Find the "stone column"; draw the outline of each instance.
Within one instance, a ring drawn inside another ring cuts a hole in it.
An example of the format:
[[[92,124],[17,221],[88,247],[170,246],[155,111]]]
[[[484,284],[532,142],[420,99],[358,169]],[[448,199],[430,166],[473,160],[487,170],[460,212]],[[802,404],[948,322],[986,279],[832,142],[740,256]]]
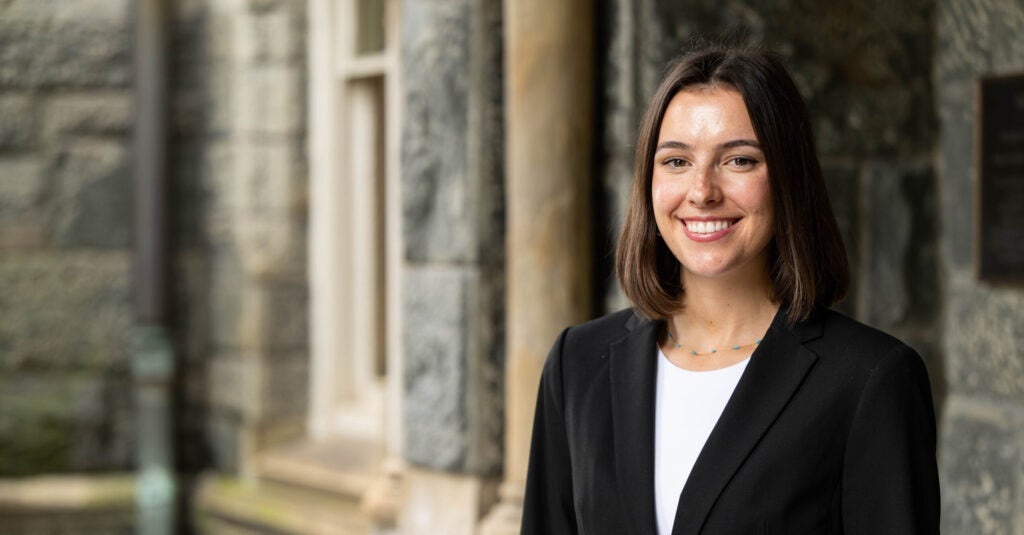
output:
[[[593,69],[593,6],[585,0],[550,2],[543,0],[511,0],[505,3],[507,240],[508,280],[506,308],[507,328],[505,473],[499,503],[484,521],[480,533],[488,535],[519,532],[534,406],[543,362],[558,331],[569,325],[586,320],[591,312],[591,220],[589,211],[591,174]]]
[[[501,0],[401,0],[401,170],[403,283],[401,289],[403,453],[407,465],[402,474],[404,497],[396,528],[402,535],[472,535],[482,512],[495,501],[495,487],[502,468],[501,450],[503,429],[501,383],[504,356],[505,223],[504,208],[501,37]]]

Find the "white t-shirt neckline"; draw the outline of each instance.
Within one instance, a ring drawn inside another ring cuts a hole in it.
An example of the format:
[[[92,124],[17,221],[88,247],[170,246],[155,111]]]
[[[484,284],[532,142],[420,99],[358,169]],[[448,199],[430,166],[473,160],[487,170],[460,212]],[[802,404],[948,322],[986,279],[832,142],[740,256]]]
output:
[[[680,494],[699,455],[746,368],[750,358],[724,368],[706,371],[687,370],[672,364],[659,346],[657,353],[658,362],[656,386],[655,441],[655,499],[659,533],[666,535],[671,533]]]

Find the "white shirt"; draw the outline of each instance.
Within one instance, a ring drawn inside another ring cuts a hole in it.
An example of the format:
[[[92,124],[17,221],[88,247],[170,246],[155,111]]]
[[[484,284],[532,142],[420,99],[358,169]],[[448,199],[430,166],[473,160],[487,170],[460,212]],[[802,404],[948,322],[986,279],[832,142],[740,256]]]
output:
[[[733,392],[750,359],[746,359],[734,365],[716,370],[699,372],[682,369],[671,363],[659,347],[656,390],[655,441],[655,499],[659,534],[666,535],[671,534],[680,494],[697,458]]]

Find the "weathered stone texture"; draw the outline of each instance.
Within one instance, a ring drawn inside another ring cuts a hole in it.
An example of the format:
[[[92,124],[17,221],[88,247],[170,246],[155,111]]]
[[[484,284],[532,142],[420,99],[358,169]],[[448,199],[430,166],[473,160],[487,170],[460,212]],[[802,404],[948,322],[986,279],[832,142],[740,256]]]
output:
[[[0,19],[0,87],[33,88],[62,87],[127,87],[131,81],[130,35],[124,21],[111,22],[69,21],[13,21],[5,17]]]
[[[1024,292],[975,286],[966,282],[956,281],[949,290],[944,330],[950,388],[961,395],[985,398],[995,397],[1024,405],[1024,355],[1020,341],[1024,339]]]
[[[60,157],[56,166],[55,239],[60,246],[130,247],[132,235],[132,190],[129,153],[122,144],[115,142],[83,142],[72,144]]]
[[[426,3],[410,1],[403,2],[402,52],[403,106],[402,156],[403,239],[406,258],[411,261],[475,261],[476,245],[473,224],[476,199],[467,167],[467,101],[469,97],[470,26],[470,5],[465,0],[449,0],[444,2]]]
[[[51,232],[48,212],[46,203],[50,184],[46,176],[49,168],[42,159],[30,156],[0,157],[0,249],[39,248],[48,243]]]
[[[12,95],[0,94],[0,150],[22,149],[30,147],[35,141],[39,122],[37,115],[35,99],[30,96],[22,94]]]
[[[1014,518],[1024,478],[1020,468],[1022,429],[1023,422],[1019,414],[984,405],[960,407],[957,399],[953,400],[949,409],[950,415],[943,421],[941,466],[943,477],[942,508],[942,532],[952,534],[993,535],[1012,535],[1020,532]]]
[[[503,374],[502,348],[490,343],[500,335],[500,324],[489,310],[492,304],[489,287],[477,268],[441,267],[408,268],[404,284],[403,322],[404,370],[404,397],[405,455],[410,461],[433,468],[491,475],[500,469],[503,429],[501,413]]]
[[[49,100],[44,117],[44,131],[48,138],[69,134],[80,135],[102,135],[127,137],[132,126],[133,113],[131,96],[124,93],[111,92],[109,93],[90,93],[56,97]]]
[[[436,3],[403,2],[403,64],[402,196],[404,257],[407,262],[403,283],[404,399],[405,455],[412,462],[435,468],[491,475],[500,471],[503,430],[502,402],[504,315],[504,154],[502,102],[501,2],[471,2],[450,0]]]
[[[478,280],[471,271],[457,268],[419,268],[407,270],[404,284],[403,322],[404,369],[404,393],[405,455],[410,461],[430,467],[449,470],[462,468],[468,455],[466,435],[470,432],[466,411],[467,394],[466,359],[478,356],[469,354],[468,339],[470,294]]]
[[[935,225],[935,177],[929,164],[922,164],[916,168],[903,164],[873,162],[865,167],[865,180],[867,188],[866,209],[863,215],[867,229],[867,265],[861,280],[862,317],[866,322],[883,329],[893,329],[909,323],[932,326],[937,318],[937,265]]]
[[[29,156],[25,157],[0,157],[0,221],[7,222],[20,216],[33,215],[29,213],[37,209],[42,202],[47,186],[47,182],[45,178],[46,165],[40,158]]]
[[[82,372],[99,372],[126,366],[127,333],[132,320],[129,287],[129,259],[126,253],[27,253],[0,256],[0,370],[7,372],[35,370],[74,370]]]
[[[4,0],[0,5],[0,18],[8,20],[31,20],[64,22],[97,21],[124,21],[129,17],[132,0]]]
[[[109,470],[126,470],[132,465],[133,432],[134,425],[129,383],[125,374],[91,377],[84,374],[44,373],[20,373],[16,375],[0,371],[0,407],[0,473],[7,477],[57,472]]]

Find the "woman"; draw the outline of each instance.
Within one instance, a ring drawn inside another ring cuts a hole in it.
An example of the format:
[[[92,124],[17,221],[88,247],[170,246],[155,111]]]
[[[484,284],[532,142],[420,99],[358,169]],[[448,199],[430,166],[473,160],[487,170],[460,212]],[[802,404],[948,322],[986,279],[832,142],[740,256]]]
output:
[[[935,454],[935,420],[926,368],[918,355],[898,340],[826,308],[844,297],[849,280],[846,257],[815,152],[807,110],[783,64],[759,50],[711,49],[686,55],[668,71],[645,115],[638,139],[633,194],[615,260],[620,285],[634,307],[563,331],[556,341],[544,368],[536,412],[524,505],[523,534],[895,534],[938,533],[939,496]]]

